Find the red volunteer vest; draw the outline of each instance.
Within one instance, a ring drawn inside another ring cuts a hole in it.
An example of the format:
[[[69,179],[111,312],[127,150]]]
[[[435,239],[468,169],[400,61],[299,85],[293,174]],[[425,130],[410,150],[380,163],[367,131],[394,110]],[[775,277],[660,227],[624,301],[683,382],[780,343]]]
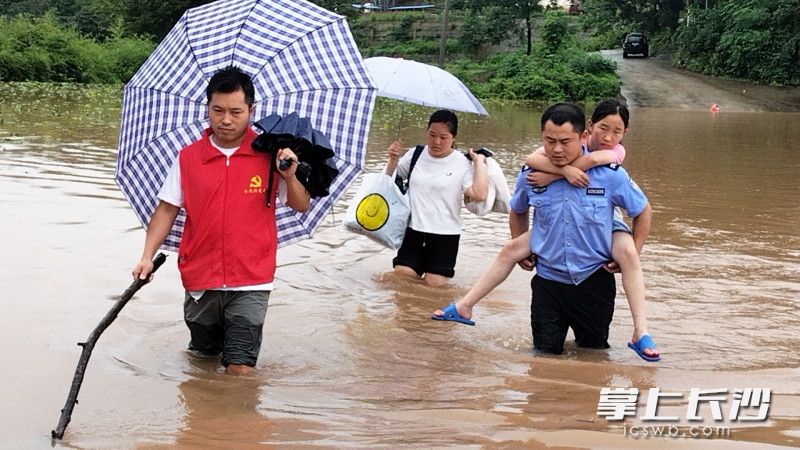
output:
[[[251,143],[257,134],[248,127],[240,148],[229,158],[213,147],[209,139],[212,130],[206,128],[201,139],[184,148],[179,154],[181,181],[186,219],[179,249],[178,263],[184,288],[190,291],[268,283],[273,281],[276,263],[277,233],[275,217],[275,201],[268,209],[265,204],[265,194],[268,180],[269,154],[252,151]],[[277,172],[273,176],[273,193],[277,192],[278,176]]]

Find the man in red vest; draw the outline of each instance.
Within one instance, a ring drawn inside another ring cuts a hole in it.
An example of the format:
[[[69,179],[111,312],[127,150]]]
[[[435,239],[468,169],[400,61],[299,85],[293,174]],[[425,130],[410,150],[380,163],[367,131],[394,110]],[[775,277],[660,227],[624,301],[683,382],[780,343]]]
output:
[[[301,213],[309,207],[310,196],[295,176],[297,164],[291,164],[284,170],[278,170],[280,177],[270,176],[270,158],[275,157],[275,167],[282,160],[290,159],[297,162],[297,156],[286,147],[273,154],[253,151],[251,144],[257,134],[249,127],[255,97],[252,80],[238,68],[231,66],[220,70],[213,75],[206,90],[210,126],[199,139],[181,150],[158,195],[159,202],[149,222],[143,253],[132,275],[145,280],[152,272],[152,259],[167,236],[181,208],[185,209],[186,217],[178,258],[178,265],[185,290],[184,317],[191,334],[189,352],[198,357],[215,358],[220,354],[227,373],[240,375],[249,373],[256,364],[262,337],[262,330],[276,265],[277,233],[274,202],[265,202],[265,192],[277,192],[282,203]],[[266,184],[273,182],[271,190]]]

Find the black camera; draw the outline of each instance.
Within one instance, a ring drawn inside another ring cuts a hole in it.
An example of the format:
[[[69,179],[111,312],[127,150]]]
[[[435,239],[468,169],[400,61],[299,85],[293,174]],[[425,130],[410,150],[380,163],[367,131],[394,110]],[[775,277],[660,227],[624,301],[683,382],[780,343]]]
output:
[[[311,171],[311,167],[308,163],[304,162],[299,162],[295,173],[298,179],[307,179],[309,176]],[[278,167],[280,171],[284,171],[290,167],[294,160],[290,159],[284,159],[280,161],[280,162]]]
[[[491,150],[485,147],[482,147],[477,150],[473,151],[477,154],[480,154],[488,158],[488,157],[492,157],[494,154]]]
[[[482,147],[473,151],[477,154],[479,154],[485,156],[486,158],[491,157],[495,154],[492,151],[485,147]],[[465,153],[465,156],[471,161],[472,159],[469,153]]]

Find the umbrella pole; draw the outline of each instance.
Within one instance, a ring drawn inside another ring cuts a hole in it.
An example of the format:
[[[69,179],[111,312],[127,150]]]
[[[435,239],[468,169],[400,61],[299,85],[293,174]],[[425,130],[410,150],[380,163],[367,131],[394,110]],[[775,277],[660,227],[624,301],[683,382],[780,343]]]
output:
[[[404,109],[404,104],[406,103],[401,103],[401,112],[399,122],[398,120],[398,125],[396,135],[396,140],[399,140],[400,138],[400,132],[402,121]]]
[[[149,279],[142,280],[137,278],[126,290],[112,308],[92,332],[86,341],[78,344],[83,349],[75,372],[70,390],[65,406],[61,411],[60,419],[57,428],[51,432],[53,439],[61,439],[70,420],[74,407],[78,402],[77,397],[81,386],[91,353],[97,341],[102,333],[116,318],[118,314],[126,304],[140,288],[149,282]],[[164,262],[167,256],[160,252],[153,261],[153,269],[151,274],[155,272]]]

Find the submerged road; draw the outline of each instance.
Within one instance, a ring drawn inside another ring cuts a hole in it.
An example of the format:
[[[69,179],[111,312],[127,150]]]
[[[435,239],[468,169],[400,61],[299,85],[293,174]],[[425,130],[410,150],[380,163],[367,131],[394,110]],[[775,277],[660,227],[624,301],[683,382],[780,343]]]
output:
[[[618,66],[617,72],[621,78],[622,83],[621,92],[631,106],[656,107],[696,110],[708,109],[712,103],[718,103],[721,112],[730,111],[746,112],[765,111],[800,112],[800,87],[781,87],[757,85],[706,76],[673,67],[663,58],[642,58],[636,57],[622,58],[622,50],[601,50],[603,56],[616,62]]]

